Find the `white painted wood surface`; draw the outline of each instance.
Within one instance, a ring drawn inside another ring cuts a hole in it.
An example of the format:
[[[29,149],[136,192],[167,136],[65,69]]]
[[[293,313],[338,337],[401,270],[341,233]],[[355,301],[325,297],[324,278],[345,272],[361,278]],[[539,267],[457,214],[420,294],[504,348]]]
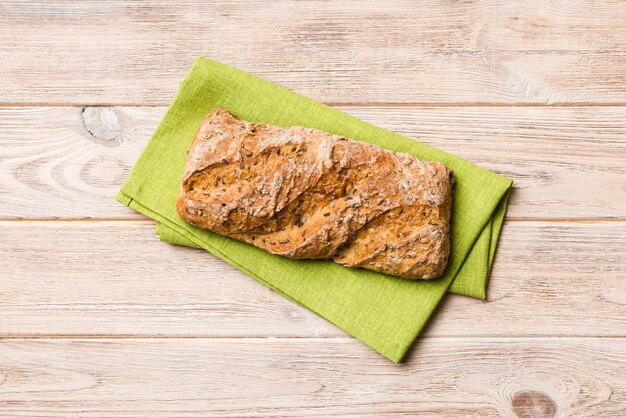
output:
[[[521,417],[626,416],[626,48],[626,8],[622,1],[545,1],[473,0],[463,2],[281,1],[0,1],[0,417],[117,416],[516,416]],[[449,151],[516,180],[486,302],[449,295],[402,365],[394,365],[332,325],[278,295],[207,253],[160,243],[153,233],[154,224],[115,202],[114,197],[196,56],[205,56],[240,67],[372,123]]]
[[[622,339],[604,338],[511,338],[423,338],[406,364],[396,365],[381,357],[371,356],[368,349],[352,339],[340,338],[156,339],[6,340],[0,343],[0,366],[6,383],[0,387],[0,416],[86,416],[90,417],[131,416],[301,416],[305,413],[314,416],[424,416],[440,415],[464,417],[541,416],[548,415],[610,417],[620,416],[626,407],[626,382],[623,377],[626,358]]]
[[[461,2],[421,1],[291,1],[163,1],[57,0],[48,2],[4,0],[0,5],[0,90],[5,103],[45,103],[90,104],[97,103],[168,104],[196,56],[206,56],[247,70],[318,100],[337,103],[389,102],[436,103],[625,103],[626,53],[626,9],[621,0],[598,1],[586,0],[545,2],[541,1],[481,0]]]
[[[508,213],[508,219],[626,219],[626,163],[626,107],[468,107],[363,106],[354,105],[339,107],[356,117],[458,155],[514,179],[515,185]],[[0,193],[11,197],[0,201],[0,218],[141,218],[131,210],[117,203],[114,197],[164,113],[166,108],[124,107],[0,107],[0,126],[4,127],[0,157],[3,161],[0,172],[6,180],[0,186]]]
[[[0,310],[0,322],[5,333],[12,336],[85,335],[250,337],[255,336],[346,336],[344,332],[204,251],[183,248],[160,242],[151,222],[6,222],[0,222],[0,253],[13,255],[0,260],[0,268],[7,276],[0,294],[0,305],[13,308]],[[582,223],[537,221],[506,223],[490,285],[487,303],[465,297],[449,296],[424,334],[430,336],[623,336],[626,315],[626,222]]]

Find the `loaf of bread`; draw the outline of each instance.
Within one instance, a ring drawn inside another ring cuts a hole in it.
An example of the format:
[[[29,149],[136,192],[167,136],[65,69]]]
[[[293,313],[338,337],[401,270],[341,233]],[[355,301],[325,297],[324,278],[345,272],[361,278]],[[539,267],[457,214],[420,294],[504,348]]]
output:
[[[188,154],[177,205],[177,213],[192,225],[240,240],[276,254],[295,259],[331,259],[348,267],[363,268],[409,279],[433,279],[442,275],[447,263],[450,247],[450,222],[453,179],[451,171],[441,163],[422,161],[411,155],[389,151],[367,143],[349,139],[322,131],[296,126],[287,128],[241,120],[224,110],[218,109],[208,114],[197,130]]]

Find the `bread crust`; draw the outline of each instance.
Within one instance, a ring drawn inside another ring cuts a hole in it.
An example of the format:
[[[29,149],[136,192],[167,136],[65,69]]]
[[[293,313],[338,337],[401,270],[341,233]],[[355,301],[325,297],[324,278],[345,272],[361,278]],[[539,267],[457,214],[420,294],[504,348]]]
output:
[[[207,115],[198,128],[188,153],[180,194],[177,201],[177,213],[190,224],[249,243],[272,253],[295,259],[330,259],[349,267],[364,268],[409,279],[432,279],[443,275],[449,256],[451,203],[454,181],[451,170],[441,163],[422,161],[409,154],[393,152],[367,143],[349,139],[318,130],[296,126],[285,128],[267,124],[248,122],[237,118],[224,109],[217,109]]]

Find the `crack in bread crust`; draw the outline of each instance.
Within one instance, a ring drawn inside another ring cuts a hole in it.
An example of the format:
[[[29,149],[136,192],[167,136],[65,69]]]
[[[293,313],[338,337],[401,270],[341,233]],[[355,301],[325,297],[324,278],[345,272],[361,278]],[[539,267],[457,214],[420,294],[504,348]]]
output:
[[[251,244],[275,254],[296,259],[331,259],[349,267],[360,267],[410,279],[432,279],[442,275],[447,264],[450,248],[450,222],[453,179],[451,171],[441,163],[422,161],[408,154],[392,152],[367,143],[353,140],[321,131],[297,126],[285,128],[240,120],[225,110],[217,109],[207,115],[197,130],[189,151],[177,207],[178,214],[189,223]]]

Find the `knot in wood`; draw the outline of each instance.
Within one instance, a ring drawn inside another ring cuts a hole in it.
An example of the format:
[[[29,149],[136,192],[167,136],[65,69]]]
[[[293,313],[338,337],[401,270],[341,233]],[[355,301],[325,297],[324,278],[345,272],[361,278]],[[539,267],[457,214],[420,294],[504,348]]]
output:
[[[547,395],[545,393],[536,391],[519,391],[514,396],[512,400],[512,406],[516,415],[521,418],[549,418],[554,417],[557,411],[556,403]]]
[[[119,118],[115,110],[111,108],[95,107],[84,107],[81,112],[83,124],[86,130],[90,133],[93,138],[100,141],[111,141],[117,139],[121,133],[121,126]]]

